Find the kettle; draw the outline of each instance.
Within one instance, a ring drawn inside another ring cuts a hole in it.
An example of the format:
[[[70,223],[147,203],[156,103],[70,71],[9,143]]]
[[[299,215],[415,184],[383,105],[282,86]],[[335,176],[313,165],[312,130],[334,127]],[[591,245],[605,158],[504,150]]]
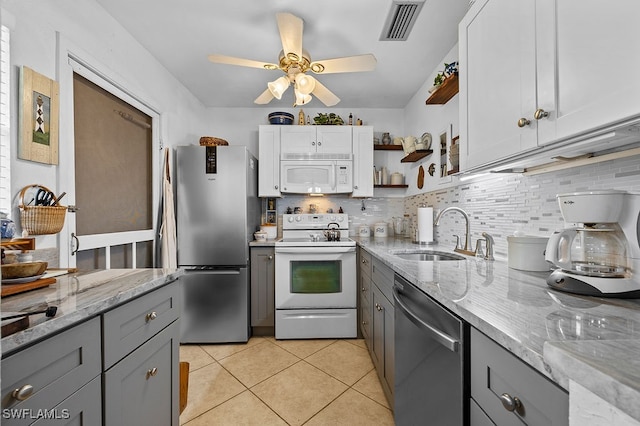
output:
[[[339,224],[334,222],[332,222],[327,225],[328,229],[323,232],[328,241],[340,241],[340,235]],[[331,224],[336,226],[335,228],[331,228]]]
[[[620,227],[614,223],[608,223],[582,227],[568,228],[551,235],[546,247],[545,256],[546,261],[567,272],[581,275],[599,277],[624,277],[629,270],[627,258],[627,241]]]

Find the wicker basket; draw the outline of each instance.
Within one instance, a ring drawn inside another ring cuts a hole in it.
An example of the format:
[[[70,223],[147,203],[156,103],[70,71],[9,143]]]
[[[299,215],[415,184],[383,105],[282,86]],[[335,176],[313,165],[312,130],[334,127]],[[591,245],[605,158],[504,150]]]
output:
[[[214,137],[204,136],[200,138],[199,142],[201,146],[227,146],[228,144],[229,143],[225,140],[220,138]]]
[[[30,235],[37,235],[56,234],[63,228],[64,224],[67,207],[62,205],[50,206],[46,206],[24,205],[24,197],[27,190],[31,188],[37,188],[49,191],[49,189],[41,185],[33,184],[23,188],[20,193],[19,204],[21,223],[22,229]]]

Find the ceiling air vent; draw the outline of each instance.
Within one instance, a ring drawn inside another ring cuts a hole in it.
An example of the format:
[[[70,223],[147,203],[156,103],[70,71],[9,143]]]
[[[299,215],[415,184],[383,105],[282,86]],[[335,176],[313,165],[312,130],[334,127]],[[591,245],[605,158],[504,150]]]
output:
[[[394,0],[388,15],[380,38],[381,41],[403,41],[407,39],[412,28],[423,5],[425,0],[410,1]]]

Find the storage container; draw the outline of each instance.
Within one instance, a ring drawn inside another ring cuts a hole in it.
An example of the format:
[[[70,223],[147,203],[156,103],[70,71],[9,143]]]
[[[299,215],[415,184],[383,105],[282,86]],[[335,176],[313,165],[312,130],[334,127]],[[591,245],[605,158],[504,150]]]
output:
[[[527,271],[546,271],[550,270],[551,266],[545,259],[545,251],[549,237],[523,236],[507,236],[508,246],[508,265],[510,268]]]

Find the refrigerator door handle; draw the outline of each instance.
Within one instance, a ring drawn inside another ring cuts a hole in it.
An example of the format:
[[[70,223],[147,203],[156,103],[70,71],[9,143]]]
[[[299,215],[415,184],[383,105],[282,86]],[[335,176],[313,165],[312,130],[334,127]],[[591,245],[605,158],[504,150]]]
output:
[[[237,269],[193,269],[185,268],[185,273],[190,274],[204,274],[213,275],[211,274],[220,275],[239,275],[241,270]]]

